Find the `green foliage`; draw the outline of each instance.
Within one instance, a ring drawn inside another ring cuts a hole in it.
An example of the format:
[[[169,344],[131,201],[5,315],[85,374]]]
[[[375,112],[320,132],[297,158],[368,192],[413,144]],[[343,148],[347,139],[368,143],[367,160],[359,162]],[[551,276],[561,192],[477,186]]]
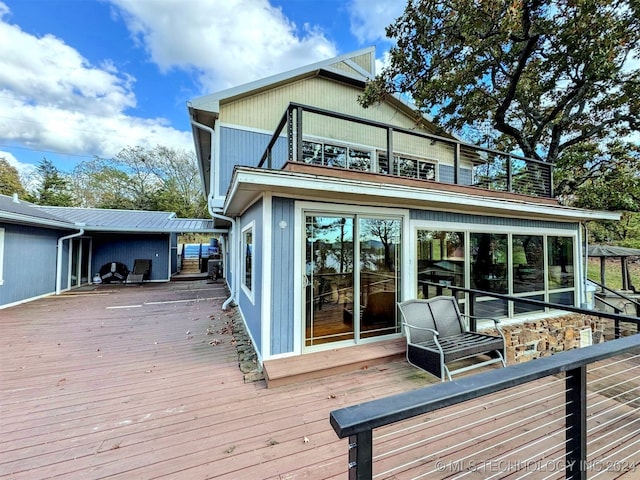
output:
[[[398,43],[390,52],[390,65],[369,84],[360,101],[366,106],[382,101],[389,93],[408,93],[422,111],[433,116],[435,122],[448,129],[459,132],[472,123],[489,122],[500,133],[496,147],[520,151],[529,157],[555,162],[566,149],[587,141],[596,142],[606,138],[623,137],[640,126],[640,70],[626,61],[640,45],[640,19],[638,3],[631,0],[527,0],[516,2],[509,0],[410,0],[401,18],[387,28],[387,35]]]
[[[12,196],[16,192],[20,198],[24,198],[28,195],[21,181],[19,174],[16,168],[10,165],[6,159],[0,157],[0,194]]]
[[[65,176],[60,172],[50,160],[45,158],[37,165],[37,174],[39,178],[39,185],[33,194],[34,203],[41,205],[58,206],[73,206],[75,205],[69,182]]]
[[[74,187],[78,200],[86,207],[171,211],[184,218],[202,218],[208,216],[206,201],[202,192],[195,156],[191,153],[162,146],[149,149],[137,146],[125,148],[112,159],[96,158],[78,165],[74,171],[73,179]]]

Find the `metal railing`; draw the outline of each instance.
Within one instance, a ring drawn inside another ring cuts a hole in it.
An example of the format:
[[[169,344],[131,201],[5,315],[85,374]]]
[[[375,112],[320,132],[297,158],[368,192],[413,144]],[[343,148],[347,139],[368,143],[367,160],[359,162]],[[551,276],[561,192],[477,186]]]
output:
[[[417,416],[476,399],[498,392],[566,372],[564,414],[561,420],[567,424],[559,430],[566,432],[564,440],[565,451],[560,462],[556,459],[555,466],[565,470],[567,478],[586,479],[586,471],[594,466],[587,462],[587,413],[587,365],[637,349],[640,355],[640,335],[633,335],[621,338],[620,322],[634,323],[640,333],[640,318],[606,312],[593,311],[571,306],[448,285],[425,282],[439,289],[436,294],[442,294],[444,288],[468,294],[467,314],[471,316],[470,330],[477,330],[473,317],[479,297],[493,297],[506,301],[520,302],[551,310],[559,310],[601,317],[614,321],[616,340],[562,353],[528,362],[417,390],[334,411],[330,415],[331,424],[340,438],[349,437],[348,463],[350,479],[372,479],[373,451],[373,430],[408,420]],[[446,464],[447,468],[459,468],[474,469],[468,463],[463,468],[460,459]],[[433,465],[435,452],[427,455]],[[640,468],[640,461],[631,467]],[[482,415],[492,415],[479,409]],[[632,395],[637,399],[637,391]]]
[[[637,385],[626,392],[630,400],[610,399],[622,395],[609,393],[607,400],[616,403],[612,410],[600,409],[594,426],[587,428],[587,365],[634,351],[640,353],[640,334],[561,353],[536,360],[486,372],[332,411],[330,415],[330,422],[339,438],[348,438],[348,470],[350,479],[372,479],[374,474],[374,431],[382,430],[381,438],[390,435],[389,429],[397,427],[391,448],[376,458],[384,471],[375,476],[394,479],[394,468],[411,478],[451,477],[456,472],[461,478],[467,474],[484,474],[484,478],[501,478],[499,471],[506,475],[516,473],[531,475],[535,469],[541,475],[533,478],[559,478],[586,479],[588,471],[618,467],[635,472],[640,466],[637,460],[638,445]],[[503,426],[498,425],[499,416],[489,409],[490,403],[501,403],[516,386],[532,387],[519,398],[514,409],[526,418],[538,417],[539,425],[506,419]],[[483,398],[495,393],[501,394],[497,399],[479,403],[461,427],[454,422],[462,414],[457,411],[447,415],[441,413],[444,408]],[[513,450],[518,452],[515,461],[489,450],[492,446],[500,450],[509,445],[512,449],[515,436],[528,435],[538,429],[537,438]],[[467,433],[464,440],[437,451],[426,450],[434,438],[449,439],[459,429]],[[607,433],[600,433],[600,443],[591,442],[590,436],[596,435],[602,424],[613,421],[604,416],[622,419],[622,427],[611,427]],[[482,435],[490,446],[481,450],[479,459],[465,452],[462,447],[479,442]],[[440,433],[429,430],[428,422],[440,415],[444,417]],[[558,411],[558,426],[550,427],[547,420],[552,410]],[[541,413],[534,413],[532,406],[537,395],[548,397],[538,407]],[[551,383],[564,384],[564,388],[550,396],[549,387]],[[551,448],[543,443],[552,436],[560,437]],[[401,467],[390,466],[388,460],[398,456]],[[534,394],[533,382],[543,381],[547,381]],[[636,370],[640,367],[638,356],[630,360]],[[532,446],[538,450],[525,456],[523,450]],[[593,445],[594,455],[587,456],[587,445]],[[418,453],[410,458],[405,450],[411,448]],[[630,374],[623,372],[623,377],[637,378],[637,372]],[[419,433],[411,435],[410,428],[420,428]],[[461,452],[458,457],[451,457],[451,451]],[[507,438],[493,441],[499,434]],[[611,454],[617,450],[622,450],[618,456]],[[564,380],[555,377],[564,373]],[[523,425],[516,431],[516,423]]]
[[[445,289],[466,293],[469,295],[468,308],[466,312],[470,317],[469,329],[476,332],[477,326],[475,321],[478,298],[483,297],[491,297],[509,302],[520,303],[537,306],[544,309],[569,312],[596,316],[614,321],[614,338],[620,338],[621,334],[621,323],[624,322],[635,324],[637,332],[640,333],[640,318],[622,314],[591,310],[586,309],[569,305],[551,303],[524,297],[516,297],[509,295],[483,291],[450,285],[444,285],[432,282],[422,281],[421,284],[426,284],[435,287],[438,295],[442,295]]]
[[[288,162],[300,162],[418,179],[435,180],[442,183],[480,187],[484,189],[553,198],[553,165],[546,162],[470,144],[453,139],[304,105],[291,103],[281,119],[258,164],[260,168],[282,168]],[[309,136],[321,134],[313,130],[327,121],[337,122],[341,128],[333,129],[348,132],[351,138],[336,138],[330,148],[339,150],[339,161],[334,151],[330,160],[324,155],[327,145],[316,143],[321,152],[310,153],[304,149],[314,142],[308,140]],[[407,158],[396,153],[393,145],[402,139],[416,139],[425,155]],[[370,139],[375,137],[381,145],[370,151],[364,147],[350,148],[354,136],[359,138],[358,145],[371,145]],[[436,162],[439,172],[436,176]],[[315,126],[307,128],[307,123]]]

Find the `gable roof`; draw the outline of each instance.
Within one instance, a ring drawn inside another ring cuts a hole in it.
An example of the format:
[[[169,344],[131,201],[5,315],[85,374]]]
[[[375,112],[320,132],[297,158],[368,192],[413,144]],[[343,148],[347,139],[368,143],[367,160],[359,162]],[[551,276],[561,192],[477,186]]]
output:
[[[220,101],[240,97],[248,93],[252,93],[308,76],[314,75],[323,70],[336,76],[362,83],[374,78],[375,72],[375,47],[370,47],[338,56],[274,75],[200,97],[188,102],[189,110],[202,110],[215,113],[219,113]],[[370,65],[364,69],[355,59],[365,55],[370,55]],[[344,68],[341,64],[348,67]]]

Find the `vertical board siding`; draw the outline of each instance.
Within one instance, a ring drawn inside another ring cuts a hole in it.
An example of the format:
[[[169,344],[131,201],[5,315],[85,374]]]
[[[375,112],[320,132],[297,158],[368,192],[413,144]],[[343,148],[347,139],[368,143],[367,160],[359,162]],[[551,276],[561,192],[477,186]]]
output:
[[[476,215],[413,209],[410,212],[410,220],[441,222],[449,222],[453,224],[482,225],[491,225],[522,228],[560,229],[570,231],[576,231],[580,228],[578,223],[571,223],[547,221],[501,217]]]
[[[220,170],[217,176],[217,180],[219,183],[219,192],[226,192],[232,178],[233,172],[235,166],[247,166],[256,167],[271,138],[271,134],[261,133],[242,130],[234,128],[224,127],[220,127]]]
[[[278,286],[272,289],[271,296],[272,300],[271,309],[271,354],[275,355],[294,351],[294,317],[292,292],[294,292],[294,238],[295,228],[300,228],[295,223],[294,210],[295,200],[291,199],[274,197],[272,205],[272,270],[271,286]],[[287,224],[287,228],[281,228],[278,224],[284,220]]]
[[[67,232],[35,227],[0,223],[0,227],[5,228],[4,243],[4,283],[0,288],[0,306],[19,302],[55,292],[56,280],[57,242],[59,237],[64,236]],[[62,264],[63,274],[66,278],[68,264]]]
[[[120,262],[127,266],[129,270],[133,270],[135,259],[152,259],[151,272],[149,280],[168,281],[170,239],[168,234],[133,235],[129,234],[95,234],[93,238],[93,256],[91,277],[98,272],[104,264],[112,262]]]
[[[412,129],[417,128],[415,118],[410,117],[390,104],[384,103],[364,109],[358,102],[358,96],[362,93],[362,89],[321,77],[311,77],[276,87],[233,101],[220,105],[220,121],[224,124],[240,125],[255,129],[272,132],[284,114],[288,106],[292,102],[313,106],[396,126]]]
[[[243,288],[238,288],[238,302],[247,328],[250,332],[252,338],[256,349],[260,350],[262,346],[262,333],[261,329],[262,315],[262,299],[261,295],[263,286],[261,281],[263,269],[263,250],[265,243],[263,236],[264,230],[262,220],[263,201],[260,199],[249,208],[243,215],[240,220],[239,232],[246,226],[254,222],[253,234],[252,238],[253,244],[253,257],[252,262],[254,285],[252,284],[253,302],[247,296]],[[242,285],[244,272],[242,270],[238,272],[240,285]],[[240,233],[239,245],[242,245],[243,239],[242,233]]]

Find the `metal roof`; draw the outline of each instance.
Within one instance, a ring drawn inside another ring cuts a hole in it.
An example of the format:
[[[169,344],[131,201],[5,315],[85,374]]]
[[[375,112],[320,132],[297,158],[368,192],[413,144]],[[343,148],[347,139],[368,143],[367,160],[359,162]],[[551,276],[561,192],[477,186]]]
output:
[[[31,225],[39,225],[57,228],[70,229],[76,228],[73,222],[47,211],[36,208],[36,206],[30,203],[20,199],[16,196],[13,197],[0,194],[0,221]]]
[[[621,257],[640,256],[640,249],[635,249],[631,248],[608,245],[590,245],[588,248],[588,257]]]
[[[134,233],[141,233],[160,232],[164,233],[177,232],[195,232],[210,233],[222,230],[215,228],[213,220],[207,219],[187,219],[177,218],[174,212],[159,211],[119,210],[89,208],[38,206],[37,208],[49,213],[66,219],[82,227],[87,231],[129,232]]]

